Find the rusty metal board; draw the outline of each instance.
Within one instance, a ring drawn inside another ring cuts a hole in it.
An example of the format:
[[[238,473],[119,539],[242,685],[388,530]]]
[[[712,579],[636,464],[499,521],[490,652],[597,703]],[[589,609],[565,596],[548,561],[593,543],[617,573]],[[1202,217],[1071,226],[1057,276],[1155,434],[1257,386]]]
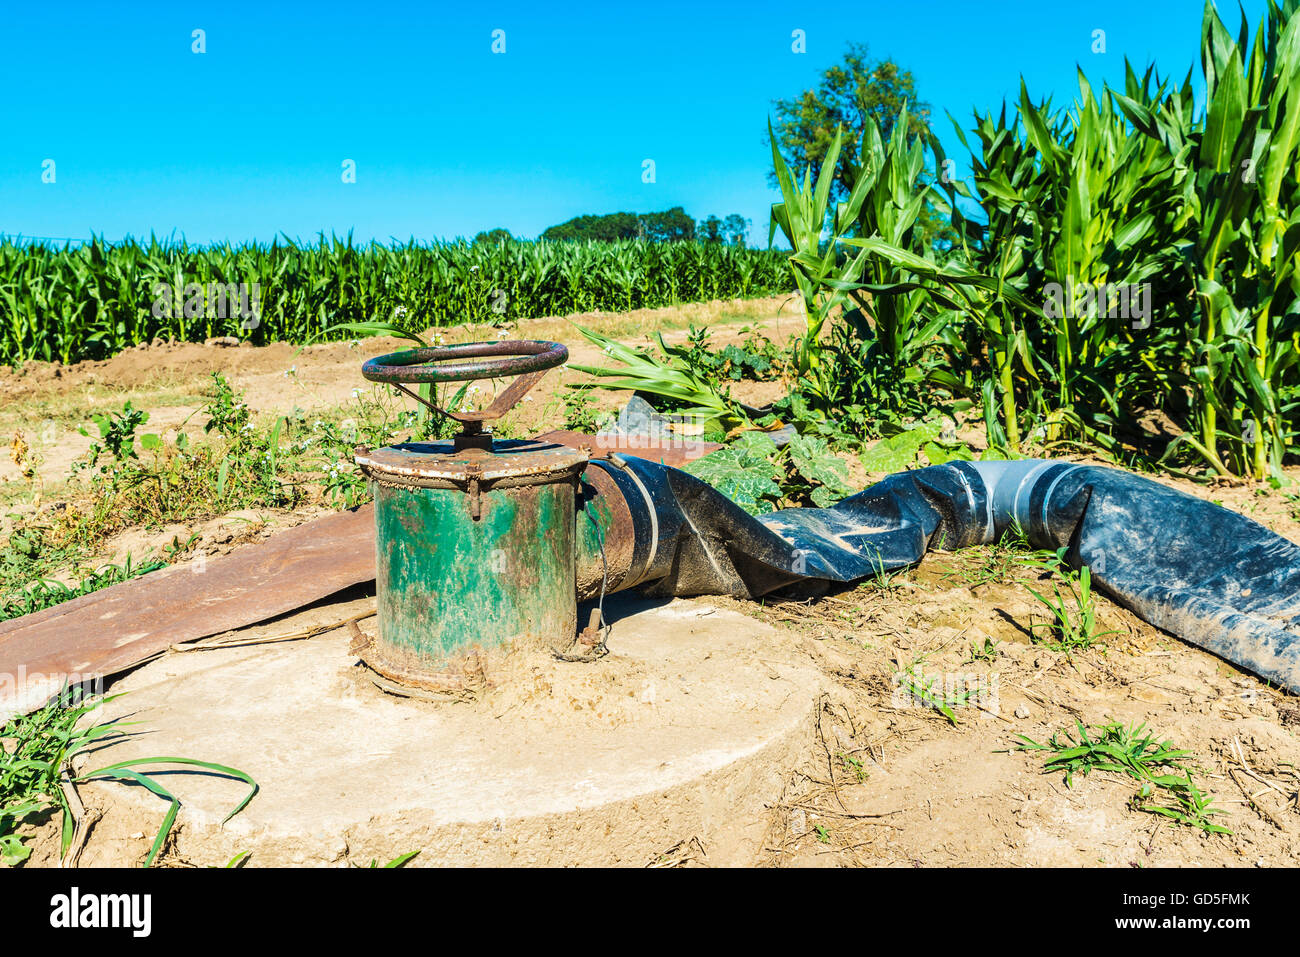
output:
[[[577,448],[589,449],[592,458],[606,458],[611,454],[640,458],[677,468],[724,447],[720,444],[696,439],[662,435],[658,436],[590,435],[584,433],[568,431],[553,431],[536,436],[536,441],[557,443]]]
[[[39,706],[70,680],[85,681],[108,676],[147,661],[176,643],[191,641],[276,617],[357,584],[373,580],[375,571],[373,507],[369,506],[317,519],[276,534],[264,542],[247,545],[224,557],[164,569],[11,621],[0,623],[0,718]]]

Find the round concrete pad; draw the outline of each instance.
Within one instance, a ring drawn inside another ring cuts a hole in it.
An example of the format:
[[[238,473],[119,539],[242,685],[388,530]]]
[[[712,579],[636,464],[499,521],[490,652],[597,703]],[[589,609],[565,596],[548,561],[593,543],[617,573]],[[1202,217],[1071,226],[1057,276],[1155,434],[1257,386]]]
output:
[[[678,843],[698,838],[711,864],[747,863],[757,851],[766,822],[763,804],[779,796],[785,776],[806,747],[822,678],[783,635],[749,617],[697,602],[609,601],[611,654],[593,664],[567,663],[546,657],[516,658],[480,702],[434,703],[392,697],[371,686],[341,631],[309,640],[166,656],[125,677],[112,690],[131,692],[105,705],[105,716],[130,715],[139,732],[91,758],[95,765],[157,755],[184,756],[240,768],[256,778],[261,791],[247,808],[224,826],[220,823],[247,789],[240,781],[186,772],[163,772],[161,778],[183,803],[173,849],[182,859],[214,865],[251,850],[250,864],[369,863],[418,849],[421,864],[644,864]],[[166,805],[141,787],[104,782],[83,787],[86,804],[105,808],[106,839],[114,817],[151,836]],[[136,848],[117,847],[117,855],[146,851],[146,835],[134,834]],[[82,863],[102,863],[93,835]]]

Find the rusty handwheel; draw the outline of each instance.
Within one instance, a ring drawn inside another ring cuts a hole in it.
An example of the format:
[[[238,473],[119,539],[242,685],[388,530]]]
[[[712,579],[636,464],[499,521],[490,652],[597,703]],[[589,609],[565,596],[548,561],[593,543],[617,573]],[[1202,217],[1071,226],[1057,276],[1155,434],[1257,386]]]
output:
[[[470,343],[412,349],[372,358],[363,365],[362,374],[368,380],[392,385],[441,415],[462,423],[462,432],[454,438],[455,449],[491,448],[491,436],[483,431],[483,424],[498,419],[517,403],[549,370],[568,361],[568,349],[562,344],[540,340],[507,340],[498,342]],[[483,410],[465,412],[443,409],[404,384],[429,384],[511,376],[518,377]],[[449,360],[480,360],[453,362]]]

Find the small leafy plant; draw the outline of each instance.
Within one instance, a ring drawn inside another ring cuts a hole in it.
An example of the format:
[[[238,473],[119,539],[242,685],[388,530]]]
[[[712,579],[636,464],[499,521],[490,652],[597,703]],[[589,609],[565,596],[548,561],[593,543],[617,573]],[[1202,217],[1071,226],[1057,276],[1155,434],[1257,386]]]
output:
[[[835,454],[824,440],[796,435],[783,447],[778,447],[769,435],[759,432],[746,432],[730,445],[687,465],[685,470],[712,485],[751,514],[772,512],[786,504],[812,504],[819,507],[827,507],[855,491],[849,486],[847,465]]]
[[[688,329],[686,349],[679,354],[683,362],[700,377],[711,382],[752,380],[759,381],[779,378],[785,363],[782,353],[769,338],[746,326],[740,331],[745,338],[740,345],[730,343],[719,349],[713,347],[708,329],[692,326]]]
[[[916,664],[904,671],[897,673],[896,678],[901,689],[922,705],[940,713],[955,727],[959,723],[954,709],[968,706],[978,689],[970,687],[950,689],[945,688],[939,676],[926,676]]]
[[[594,435],[601,427],[600,417],[595,405],[590,388],[577,388],[564,394],[564,425],[566,429]]]
[[[102,472],[111,467],[138,458],[135,447],[136,430],[149,421],[149,412],[134,408],[128,399],[120,411],[110,411],[106,413],[92,413],[90,418],[97,428],[100,437],[90,447],[85,461],[81,467],[94,467],[106,454],[109,458],[109,463],[101,467]],[[141,437],[149,439],[148,445],[152,446],[158,436]],[[90,435],[89,431],[83,426],[78,428],[82,435]]]
[[[232,388],[221,371],[212,371],[211,376],[213,381],[211,390],[208,394],[208,401],[203,410],[209,416],[203,430],[208,433],[215,432],[233,443],[244,440],[252,429],[249,423],[251,412],[243,398]]]
[[[1089,649],[1107,635],[1118,633],[1113,629],[1099,632],[1097,622],[1097,611],[1091,588],[1090,568],[1083,566],[1077,575],[1068,575],[1065,580],[1066,590],[1063,594],[1059,584],[1053,583],[1054,598],[1050,599],[1026,585],[1031,594],[1051,612],[1052,620],[1031,624],[1031,630],[1035,639],[1051,650],[1068,653]]]
[[[1143,722],[1129,725],[1113,721],[1092,728],[1077,720],[1075,734],[1065,729],[1054,733],[1047,743],[1040,743],[1024,735],[1015,735],[1019,742],[1015,750],[1044,752],[1048,755],[1043,766],[1044,773],[1064,773],[1067,787],[1073,787],[1075,775],[1086,776],[1095,770],[1127,776],[1139,782],[1139,789],[1131,801],[1135,809],[1169,818],[1173,826],[1193,826],[1210,833],[1229,834],[1231,830],[1211,822],[1210,817],[1226,813],[1212,806],[1212,798],[1200,791],[1193,782],[1189,752],[1175,747],[1170,740],[1159,741]],[[1173,803],[1148,803],[1158,796],[1167,798]]]

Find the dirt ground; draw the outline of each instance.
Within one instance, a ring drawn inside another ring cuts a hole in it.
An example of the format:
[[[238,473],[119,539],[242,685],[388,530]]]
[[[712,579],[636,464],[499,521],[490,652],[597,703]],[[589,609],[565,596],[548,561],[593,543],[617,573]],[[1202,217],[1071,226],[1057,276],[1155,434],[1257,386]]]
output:
[[[792,763],[783,793],[772,798],[758,865],[857,865],[1296,866],[1300,857],[1300,702],[1211,655],[1159,632],[1101,596],[1097,600],[1105,645],[1065,656],[1030,640],[1044,610],[1027,588],[1051,589],[1036,570],[1019,567],[989,577],[990,548],[932,555],[909,572],[805,603],[761,604],[705,599],[780,626],[826,677],[828,687],[803,760]],[[358,372],[364,358],[407,346],[393,339],[295,348],[285,345],[251,348],[162,344],[67,368],[34,363],[17,372],[0,372],[0,435],[22,430],[41,457],[37,482],[25,484],[7,459],[0,466],[9,513],[58,495],[60,478],[90,442],[76,431],[93,409],[119,406],[128,398],[152,415],[147,431],[174,429],[194,418],[209,371],[221,369],[262,415],[337,406],[368,385]],[[1100,771],[1066,785],[1061,774],[1042,774],[1043,754],[1015,749],[1020,734],[1041,742],[1076,722],[1145,721],[1156,736],[1192,753],[1198,784],[1226,814],[1214,819],[1233,833],[1209,835],[1133,807],[1134,781]],[[659,328],[680,342],[687,324],[710,324],[716,345],[740,340],[747,325],[783,342],[802,322],[794,303],[768,300],[576,318],[630,343]],[[1163,476],[1150,477],[1247,514],[1293,541],[1300,542],[1294,504],[1276,490],[1248,483],[1204,485]],[[899,693],[892,676],[921,660],[929,674],[966,675],[989,692],[984,707],[958,709],[955,722]],[[569,368],[551,374],[509,425],[518,435],[555,426],[565,385],[585,378]],[[599,364],[599,353],[564,320],[544,318],[505,331],[510,338],[554,338],[570,346],[572,364]],[[202,530],[209,536],[229,534],[226,550],[309,514],[217,516]],[[655,863],[708,863],[708,849],[695,834],[683,834]],[[755,405],[779,396],[779,383],[758,383],[735,392]],[[179,530],[142,529],[127,545],[138,550]],[[446,342],[486,338],[481,329],[445,331]],[[615,408],[627,396],[596,392],[601,408]],[[992,660],[973,660],[971,649],[995,641]],[[855,481],[874,480],[858,468]]]
[[[357,392],[390,391],[366,381],[359,371],[365,359],[415,346],[410,340],[378,337],[301,347],[279,342],[262,347],[162,342],[130,349],[109,359],[65,365],[33,361],[16,370],[0,366],[0,437],[21,431],[40,458],[36,471],[47,492],[53,491],[93,440],[79,432],[92,412],[119,408],[128,400],[151,415],[143,431],[169,434],[184,425],[202,426],[200,411],[212,372],[221,371],[236,390],[242,390],[250,407],[266,417],[299,409],[308,411],[345,405]],[[630,343],[648,344],[653,333],[663,332],[668,343],[684,342],[688,326],[709,326],[716,346],[742,341],[741,330],[750,327],[782,343],[803,324],[796,300],[776,298],[725,301],[668,308],[533,319],[503,327],[460,326],[434,330],[444,344],[501,338],[544,339],[563,342],[570,351],[570,364],[601,365],[601,351],[577,332],[576,324]],[[504,423],[506,428],[524,435],[557,414],[568,385],[588,378],[563,367],[552,371]],[[779,383],[738,383],[734,393],[742,401],[760,404],[780,396]],[[22,483],[19,468],[7,455],[0,462],[0,481]],[[617,408],[627,396],[598,390],[594,397],[601,408]]]
[[[928,556],[917,568],[882,588],[874,583],[811,602],[758,607],[726,599],[710,599],[783,625],[834,682],[823,703],[808,762],[792,772],[784,795],[775,804],[761,860],[771,865],[970,866],[1296,866],[1300,858],[1300,701],[1199,649],[1164,634],[1104,598],[1098,598],[1101,629],[1115,629],[1101,647],[1067,657],[1030,641],[1030,624],[1043,621],[1042,609],[1024,585],[1051,591],[1026,570],[1009,582],[971,585],[988,553],[985,548]],[[1016,750],[1021,734],[1041,743],[1075,723],[1146,722],[1156,738],[1192,752],[1198,785],[1225,814],[1214,819],[1233,834],[1211,835],[1132,808],[1136,781],[1100,771],[1066,784],[1061,773],[1043,774],[1043,754]],[[927,674],[953,676],[984,693],[982,706],[954,708],[958,725],[896,690],[892,676],[920,658]],[[972,661],[971,646],[982,647],[987,638],[997,642],[994,661]]]

